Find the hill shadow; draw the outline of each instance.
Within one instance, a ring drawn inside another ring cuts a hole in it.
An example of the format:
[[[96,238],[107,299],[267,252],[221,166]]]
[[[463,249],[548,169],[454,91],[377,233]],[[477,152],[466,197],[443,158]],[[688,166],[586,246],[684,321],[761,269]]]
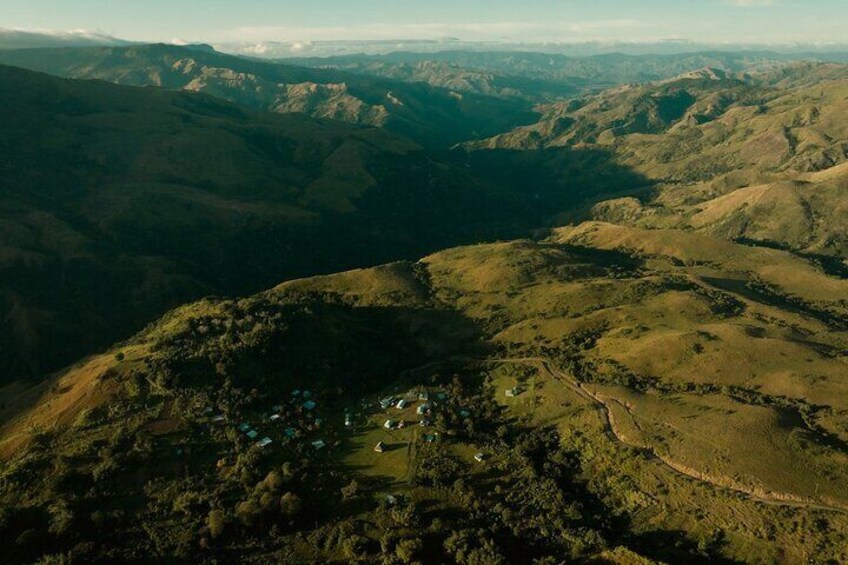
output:
[[[325,390],[342,399],[363,398],[402,378],[409,371],[460,355],[476,357],[488,355],[491,347],[485,342],[482,328],[473,320],[456,311],[433,307],[355,305],[344,302],[336,295],[315,293],[304,296],[283,296],[276,299],[248,299],[236,303],[227,316],[239,330],[223,341],[216,335],[201,335],[190,329],[180,333],[157,338],[160,355],[178,386],[201,387],[220,377],[221,369],[218,364],[221,359],[229,359],[225,372],[235,386],[257,388],[261,396],[289,395],[293,389]],[[186,320],[188,327],[210,323],[202,314],[197,320]]]
[[[461,158],[465,159],[466,166],[481,178],[504,187],[512,194],[523,196],[540,228],[565,216],[572,221],[587,219],[587,213],[591,206],[601,201],[624,196],[634,196],[644,202],[654,197],[656,182],[627,166],[620,164],[612,151],[598,147],[559,147],[541,149],[519,150],[504,149],[469,151],[461,151]]]

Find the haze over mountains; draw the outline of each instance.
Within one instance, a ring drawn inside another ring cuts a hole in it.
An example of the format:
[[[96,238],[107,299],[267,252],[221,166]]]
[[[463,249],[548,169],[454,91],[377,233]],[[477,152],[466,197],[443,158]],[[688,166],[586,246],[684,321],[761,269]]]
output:
[[[325,563],[839,563],[848,561],[848,233],[848,68],[837,55],[736,49],[578,55],[579,47],[512,48],[450,43],[380,54],[388,45],[333,44],[316,48],[357,50],[344,56],[265,60],[224,54],[207,45],[78,45],[65,36],[66,47],[0,49],[0,357],[0,516],[1,558],[8,563],[168,562]],[[39,47],[47,38],[16,36],[12,40]]]
[[[511,52],[564,55],[574,57],[585,57],[608,54],[643,55],[676,55],[692,53],[721,51],[725,52],[760,51],[764,48],[762,43],[730,42],[713,43],[674,39],[659,41],[549,41],[543,42],[499,40],[466,40],[448,36],[432,39],[381,39],[359,40],[310,40],[303,38],[275,41],[212,41],[218,50],[231,54],[272,59],[283,58],[379,55],[394,55],[400,53],[423,53],[438,56],[446,52],[457,51],[484,53]],[[35,30],[0,28],[0,45],[5,49],[122,45],[149,43],[141,41],[131,41],[98,31],[77,30],[71,31]],[[809,57],[827,61],[845,60],[847,44],[840,43],[787,42],[769,44],[768,51],[795,60]],[[187,44],[187,40],[174,40],[173,44]],[[187,38],[198,44],[197,38]]]

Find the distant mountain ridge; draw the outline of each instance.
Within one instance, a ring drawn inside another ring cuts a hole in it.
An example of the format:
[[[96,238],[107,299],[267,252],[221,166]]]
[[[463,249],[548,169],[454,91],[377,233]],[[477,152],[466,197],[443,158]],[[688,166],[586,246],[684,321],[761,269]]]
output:
[[[16,50],[0,52],[0,62],[68,78],[98,79],[133,86],[158,86],[170,89],[204,92],[257,110],[286,113],[303,111],[314,117],[337,119],[357,124],[384,127],[413,138],[426,145],[444,147],[473,138],[484,137],[532,120],[534,115],[528,102],[502,99],[470,93],[460,94],[447,89],[359,75],[336,70],[314,69],[254,60],[218,53],[206,46],[178,46],[158,44],[121,47]]]
[[[756,71],[777,68],[802,60],[803,56],[791,56],[769,51],[707,51],[672,54],[650,54],[630,55],[622,53],[597,54],[590,56],[576,56],[530,51],[478,51],[447,50],[434,52],[396,52],[378,55],[350,55],[327,57],[280,59],[309,66],[344,69],[363,73],[399,77],[410,75],[420,80],[438,80],[443,77],[422,72],[421,66],[446,65],[445,78],[461,69],[465,72],[481,74],[490,73],[504,81],[517,77],[531,81],[530,91],[543,87],[554,93],[551,85],[559,85],[560,89],[570,88],[576,92],[600,90],[622,84],[654,82],[673,78],[697,69],[711,68],[730,73]]]

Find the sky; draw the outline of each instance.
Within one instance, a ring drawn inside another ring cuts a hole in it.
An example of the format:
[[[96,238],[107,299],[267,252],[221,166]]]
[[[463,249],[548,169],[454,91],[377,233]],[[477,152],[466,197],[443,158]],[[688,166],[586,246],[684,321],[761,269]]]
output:
[[[545,42],[627,41],[644,42],[680,39],[710,43],[748,43],[777,44],[808,43],[845,43],[848,26],[848,0],[391,0],[0,0],[0,28],[46,31],[77,30],[95,31],[130,40],[142,41],[237,42],[349,40],[434,39],[453,37],[468,41]]]

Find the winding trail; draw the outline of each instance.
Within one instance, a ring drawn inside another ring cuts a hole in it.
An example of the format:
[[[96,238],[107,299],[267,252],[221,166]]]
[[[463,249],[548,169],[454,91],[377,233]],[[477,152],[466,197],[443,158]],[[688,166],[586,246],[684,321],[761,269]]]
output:
[[[788,493],[760,492],[707,475],[676,462],[659,453],[652,446],[634,444],[627,440],[618,428],[612,411],[604,398],[594,393],[567,373],[553,366],[549,359],[539,357],[489,359],[485,363],[500,364],[526,364],[535,365],[554,379],[564,384],[582,398],[597,407],[605,433],[610,440],[625,446],[638,449],[669,471],[677,475],[706,484],[714,488],[734,492],[754,501],[771,506],[810,509],[848,514],[848,506],[802,498]],[[619,402],[618,404],[629,414],[634,417],[628,408]]]

